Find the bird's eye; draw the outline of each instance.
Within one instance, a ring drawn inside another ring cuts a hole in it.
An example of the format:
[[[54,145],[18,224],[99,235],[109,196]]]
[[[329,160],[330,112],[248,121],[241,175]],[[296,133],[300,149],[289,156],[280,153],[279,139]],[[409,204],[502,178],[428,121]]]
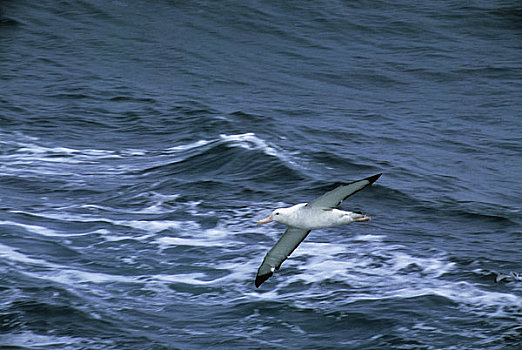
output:
[[[280,214],[281,213],[277,212],[275,214],[276,216]]]

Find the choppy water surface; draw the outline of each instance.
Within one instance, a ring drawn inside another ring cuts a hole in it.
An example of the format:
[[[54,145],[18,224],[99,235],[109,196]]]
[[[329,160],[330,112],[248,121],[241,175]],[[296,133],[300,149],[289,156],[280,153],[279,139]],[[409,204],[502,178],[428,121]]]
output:
[[[439,2],[435,4],[368,2],[189,2],[68,1],[18,2],[0,3],[0,346],[33,349],[169,349],[173,348],[312,349],[518,349],[522,340],[522,253],[521,206],[522,12],[519,2]],[[349,199],[342,207],[370,214],[372,222],[313,231],[277,274],[256,290],[253,281],[260,262],[285,228],[279,224],[257,227],[254,223],[275,208],[314,199],[334,182],[355,180],[383,171],[378,183]]]

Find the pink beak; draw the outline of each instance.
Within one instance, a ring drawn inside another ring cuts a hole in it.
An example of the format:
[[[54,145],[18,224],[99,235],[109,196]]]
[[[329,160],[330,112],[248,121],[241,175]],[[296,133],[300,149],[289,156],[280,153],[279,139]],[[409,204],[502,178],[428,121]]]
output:
[[[364,215],[364,216],[353,219],[354,222],[363,222],[370,221],[370,217]]]
[[[270,216],[264,219],[258,221],[257,224],[258,226],[263,224],[272,222],[273,220],[273,218],[271,214]]]

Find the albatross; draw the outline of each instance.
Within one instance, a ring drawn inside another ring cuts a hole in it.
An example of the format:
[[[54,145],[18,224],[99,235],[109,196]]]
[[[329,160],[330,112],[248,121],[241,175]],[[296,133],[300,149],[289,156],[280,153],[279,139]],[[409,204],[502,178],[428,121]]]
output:
[[[257,224],[260,225],[274,221],[287,225],[287,229],[275,245],[268,252],[258,270],[254,285],[258,287],[269,278],[273,275],[274,271],[279,269],[281,265],[307,236],[312,229],[331,227],[348,224],[354,222],[365,222],[371,219],[364,214],[336,209],[345,199],[374,183],[383,174],[377,174],[357,181],[349,183],[342,184],[312,201],[308,203],[302,203],[286,208],[279,208],[275,210],[266,218],[258,221]]]

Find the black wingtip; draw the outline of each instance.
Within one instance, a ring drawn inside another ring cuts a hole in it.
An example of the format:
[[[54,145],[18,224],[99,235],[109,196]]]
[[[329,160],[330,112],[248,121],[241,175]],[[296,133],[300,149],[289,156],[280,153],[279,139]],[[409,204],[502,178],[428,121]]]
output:
[[[383,173],[379,173],[379,174],[374,175],[367,178],[365,179],[367,180],[372,184],[379,179],[382,174]]]
[[[255,285],[257,289],[259,286],[273,275],[273,273],[267,273],[269,274],[258,275],[256,276]]]

